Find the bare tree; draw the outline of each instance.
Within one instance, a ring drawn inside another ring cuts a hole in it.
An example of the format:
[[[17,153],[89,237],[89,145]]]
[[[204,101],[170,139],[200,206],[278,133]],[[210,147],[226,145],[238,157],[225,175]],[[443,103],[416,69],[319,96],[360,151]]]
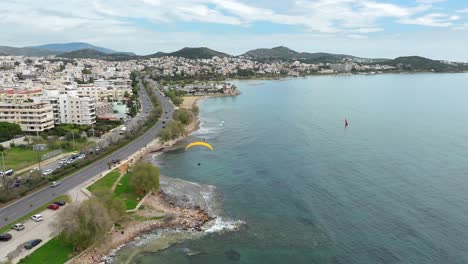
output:
[[[82,250],[99,241],[103,241],[107,232],[111,229],[113,222],[106,207],[96,198],[92,198],[79,204],[74,204],[64,210],[60,217],[57,225],[59,228],[60,234],[65,241],[72,244],[76,250]]]

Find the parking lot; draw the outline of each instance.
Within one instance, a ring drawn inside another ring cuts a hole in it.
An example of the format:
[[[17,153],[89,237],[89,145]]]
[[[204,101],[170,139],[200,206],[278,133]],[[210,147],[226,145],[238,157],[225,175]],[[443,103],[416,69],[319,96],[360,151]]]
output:
[[[41,244],[46,242],[51,239],[54,235],[55,230],[53,226],[57,224],[57,219],[56,215],[60,213],[63,208],[61,208],[55,211],[47,209],[40,214],[44,217],[44,220],[40,222],[36,222],[30,219],[23,223],[25,227],[25,229],[21,231],[17,231],[12,229],[9,232],[12,236],[11,240],[6,242],[0,242],[0,261],[3,260],[9,256],[17,260],[21,259],[24,256],[40,247],[38,246],[34,247],[33,249],[29,250],[24,249],[24,244],[28,241],[35,239],[41,239],[43,240]],[[69,206],[65,205],[64,207]]]

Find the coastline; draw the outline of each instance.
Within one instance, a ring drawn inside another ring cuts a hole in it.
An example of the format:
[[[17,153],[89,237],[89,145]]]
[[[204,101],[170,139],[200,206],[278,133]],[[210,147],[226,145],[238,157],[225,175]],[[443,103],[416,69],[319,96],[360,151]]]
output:
[[[119,228],[114,227],[109,233],[106,242],[96,247],[89,248],[67,263],[84,263],[88,264],[101,263],[112,263],[121,249],[147,235],[163,230],[168,233],[175,232],[206,233],[212,229],[216,231],[221,231],[227,228],[212,227],[218,223],[218,214],[222,205],[216,204],[215,200],[208,200],[202,195],[208,193],[214,197],[218,196],[215,186],[199,184],[161,175],[160,179],[161,185],[160,192],[149,194],[143,203],[141,209],[133,213],[134,218]],[[192,133],[200,128],[200,120],[198,112],[192,122],[185,126],[186,131],[184,135],[167,142],[161,142],[158,137],[145,148],[142,152],[128,163],[132,164],[140,160],[151,161],[153,155],[163,153],[187,138]],[[214,97],[238,96],[240,92],[233,94],[207,95],[193,98],[190,108],[203,100]],[[228,229],[235,230],[242,223],[228,223]],[[186,239],[182,239],[168,244],[167,247],[174,243],[180,242]]]

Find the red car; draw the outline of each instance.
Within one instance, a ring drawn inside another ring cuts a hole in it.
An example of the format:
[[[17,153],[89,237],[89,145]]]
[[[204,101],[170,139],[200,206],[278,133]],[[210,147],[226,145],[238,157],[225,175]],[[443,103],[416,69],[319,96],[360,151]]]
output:
[[[53,210],[57,210],[61,207],[60,206],[56,204],[52,204],[50,205],[46,208]]]

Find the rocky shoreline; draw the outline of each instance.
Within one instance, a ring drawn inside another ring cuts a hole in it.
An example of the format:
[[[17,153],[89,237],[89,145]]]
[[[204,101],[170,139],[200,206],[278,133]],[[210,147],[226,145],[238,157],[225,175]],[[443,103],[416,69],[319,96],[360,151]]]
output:
[[[111,230],[106,238],[106,242],[96,247],[89,248],[67,263],[85,264],[110,263],[115,262],[116,255],[123,247],[147,234],[153,233],[157,230],[166,230],[201,233],[204,232],[216,223],[217,216],[222,210],[222,200],[220,195],[214,186],[195,183],[160,175],[160,193],[149,195],[140,208],[133,215],[133,219],[126,222],[119,227],[115,227]],[[200,120],[197,116],[191,123],[186,126],[186,134],[183,136],[169,142],[162,143],[157,140],[148,146],[142,154],[136,159],[152,160],[152,156],[157,152],[163,152],[178,143],[184,140],[193,132],[199,129]],[[203,96],[195,100],[192,104],[197,104],[200,100],[212,97],[214,96]],[[205,194],[213,198],[208,201]]]
[[[203,231],[203,226],[215,218],[209,216],[203,209],[188,209],[171,205],[167,200],[167,196],[162,192],[155,194],[151,194],[144,203],[144,208],[136,212],[133,219],[128,221],[118,228],[116,227],[111,230],[106,238],[106,242],[97,247],[90,248],[76,258],[70,263],[81,263],[85,264],[104,263],[110,263],[118,249],[146,234],[153,232],[159,229],[166,229],[195,232],[199,232]]]

